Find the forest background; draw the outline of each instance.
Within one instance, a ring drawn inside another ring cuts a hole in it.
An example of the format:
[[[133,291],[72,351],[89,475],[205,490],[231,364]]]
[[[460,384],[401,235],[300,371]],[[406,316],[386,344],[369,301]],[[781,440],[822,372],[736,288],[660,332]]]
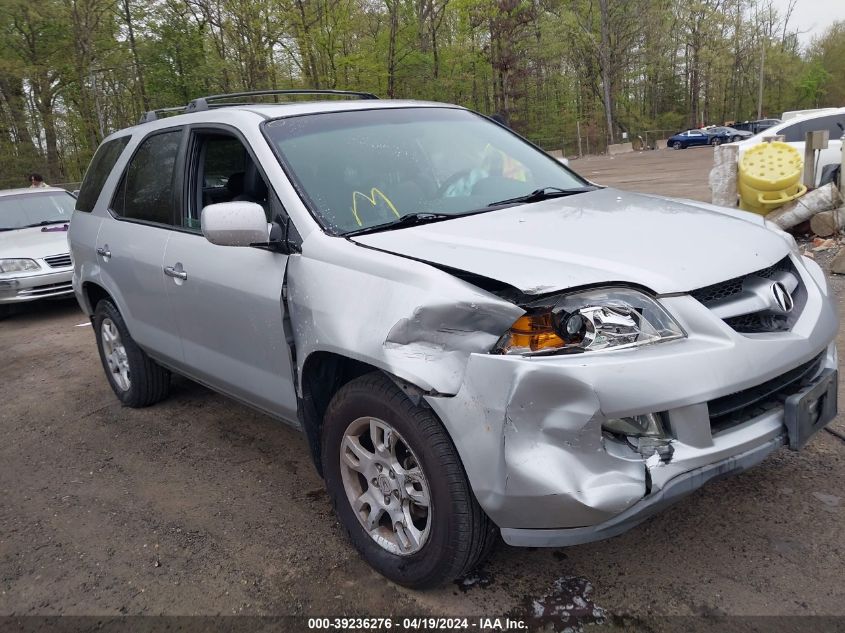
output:
[[[77,183],[98,144],[110,132],[136,123],[145,110],[183,105],[197,96],[246,90],[304,88],[363,90],[387,97],[434,100],[461,104],[486,114],[501,113],[517,131],[547,149],[562,149],[566,155],[600,152],[624,136],[648,143],[688,127],[773,116],[792,109],[845,105],[845,22],[834,22],[805,46],[792,22],[795,1],[780,10],[767,0],[0,0],[0,188],[27,185],[26,173],[40,171],[50,183]]]

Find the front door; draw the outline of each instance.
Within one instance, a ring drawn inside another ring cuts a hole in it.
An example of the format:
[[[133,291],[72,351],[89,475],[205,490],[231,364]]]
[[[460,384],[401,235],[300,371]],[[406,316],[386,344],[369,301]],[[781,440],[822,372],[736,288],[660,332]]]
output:
[[[218,246],[207,241],[198,230],[201,207],[211,202],[250,201],[260,204],[270,213],[272,195],[261,172],[243,143],[234,135],[218,130],[193,130],[189,144],[185,212],[181,230],[174,231],[166,247],[164,258],[167,292],[182,340],[185,372],[208,385],[290,421],[296,421],[296,399],[292,376],[290,353],[286,343],[282,294],[287,256],[259,248]]]

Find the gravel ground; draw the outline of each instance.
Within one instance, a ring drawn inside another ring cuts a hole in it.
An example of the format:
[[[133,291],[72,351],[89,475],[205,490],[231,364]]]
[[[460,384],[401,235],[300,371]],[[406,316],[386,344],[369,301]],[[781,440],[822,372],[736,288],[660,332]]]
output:
[[[578,624],[597,621],[608,629],[671,630],[672,625],[642,620],[656,615],[845,615],[842,568],[845,557],[845,440],[821,431],[802,453],[781,450],[750,472],[711,484],[625,535],[603,542],[557,550],[525,550],[500,545],[485,568],[451,587],[419,593],[395,586],[370,570],[346,543],[307,454],[304,439],[296,431],[182,378],[176,380],[169,400],[143,411],[122,408],[109,389],[97,357],[92,330],[72,300],[35,305],[0,323],[0,431],[0,615],[240,614],[263,615],[417,614],[521,616],[540,628],[556,605],[569,606]],[[709,200],[706,182],[712,151],[705,149],[676,152],[670,150],[574,161],[571,166],[596,182],[642,191]],[[832,285],[841,297],[845,280],[835,277]],[[845,435],[841,417],[831,427]],[[823,264],[833,251],[816,254]]]

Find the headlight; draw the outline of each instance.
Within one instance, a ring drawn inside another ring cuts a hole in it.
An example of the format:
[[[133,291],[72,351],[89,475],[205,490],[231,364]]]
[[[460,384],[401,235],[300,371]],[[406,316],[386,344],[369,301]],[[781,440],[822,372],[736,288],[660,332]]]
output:
[[[32,259],[0,259],[0,273],[4,273],[23,272],[37,270],[41,267]]]
[[[501,339],[493,352],[505,354],[556,354],[628,348],[659,342],[683,338],[686,333],[658,302],[641,292],[623,287],[610,287],[575,292],[543,299],[524,306],[527,313],[518,319]]]

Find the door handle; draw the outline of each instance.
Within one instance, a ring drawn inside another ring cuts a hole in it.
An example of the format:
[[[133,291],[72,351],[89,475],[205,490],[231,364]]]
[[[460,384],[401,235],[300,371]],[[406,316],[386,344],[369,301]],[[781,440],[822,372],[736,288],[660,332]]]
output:
[[[188,276],[186,272],[182,270],[178,270],[172,266],[165,266],[164,271],[165,275],[183,280],[187,280]]]
[[[110,258],[111,254],[110,249],[109,251],[107,247],[98,247],[97,246],[96,251],[97,254],[106,258]]]

